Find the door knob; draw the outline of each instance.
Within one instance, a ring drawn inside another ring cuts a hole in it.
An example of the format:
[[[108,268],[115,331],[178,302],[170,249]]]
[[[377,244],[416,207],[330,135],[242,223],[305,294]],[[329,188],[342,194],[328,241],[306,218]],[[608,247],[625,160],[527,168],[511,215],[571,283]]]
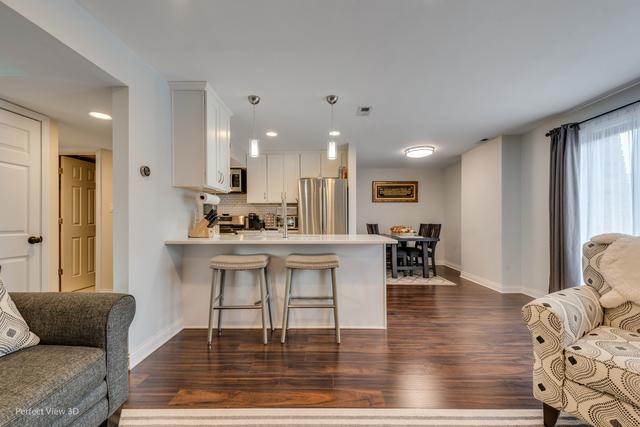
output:
[[[42,236],[30,236],[28,239],[28,243],[30,244],[34,244],[41,243],[43,240]]]

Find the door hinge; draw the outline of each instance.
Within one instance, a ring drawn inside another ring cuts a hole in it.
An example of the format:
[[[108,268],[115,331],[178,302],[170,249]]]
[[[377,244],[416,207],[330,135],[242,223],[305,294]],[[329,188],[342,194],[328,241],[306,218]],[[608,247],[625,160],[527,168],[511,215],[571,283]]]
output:
[[[63,168],[61,167],[59,168],[58,169],[58,174],[61,175],[63,174]]]
[[[64,269],[60,268],[58,270],[58,275],[61,276],[63,275],[63,270]]]
[[[58,220],[58,224],[61,225],[63,224],[63,218],[59,218]]]

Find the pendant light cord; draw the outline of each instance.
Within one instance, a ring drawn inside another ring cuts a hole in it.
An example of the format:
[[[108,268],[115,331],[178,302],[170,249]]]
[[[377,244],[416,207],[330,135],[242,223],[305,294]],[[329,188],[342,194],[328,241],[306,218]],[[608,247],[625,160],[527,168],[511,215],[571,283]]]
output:
[[[256,139],[255,128],[255,104],[252,104],[252,139]]]

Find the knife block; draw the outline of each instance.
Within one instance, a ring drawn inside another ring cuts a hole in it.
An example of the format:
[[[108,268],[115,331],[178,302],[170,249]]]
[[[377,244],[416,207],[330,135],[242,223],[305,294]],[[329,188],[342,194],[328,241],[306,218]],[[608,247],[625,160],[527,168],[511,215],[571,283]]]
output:
[[[208,227],[209,221],[203,218],[197,222],[194,226],[190,227],[188,233],[188,237],[193,238],[209,238],[212,230]]]

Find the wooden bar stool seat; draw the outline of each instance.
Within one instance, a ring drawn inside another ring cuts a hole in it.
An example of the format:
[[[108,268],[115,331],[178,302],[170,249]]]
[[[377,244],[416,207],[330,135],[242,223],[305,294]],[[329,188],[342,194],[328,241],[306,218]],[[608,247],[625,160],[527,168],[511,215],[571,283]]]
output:
[[[336,270],[339,266],[339,259],[337,255],[333,254],[290,254],[285,260],[285,266],[287,271],[282,332],[281,342],[284,344],[286,339],[286,332],[288,328],[289,312],[290,308],[328,308],[333,309],[336,338],[336,342],[340,344],[340,332],[338,310],[338,300],[336,276]],[[331,296],[308,296],[300,297],[292,296],[292,279],[294,270],[331,270],[332,292]],[[330,302],[304,303],[293,302],[297,300],[305,300],[328,301]]]
[[[268,315],[272,333],[274,329],[273,326],[270,301],[271,297],[270,287],[268,279],[267,268],[269,261],[268,255],[257,254],[255,255],[219,255],[212,258],[209,263],[209,266],[212,270],[212,275],[209,316],[208,329],[208,346],[211,347],[212,340],[213,322],[214,311],[218,311],[218,324],[217,322],[218,336],[222,331],[221,326],[222,310],[237,309],[260,309],[262,313],[263,344],[268,344],[266,321],[266,316]],[[251,270],[259,270],[259,282],[261,299],[250,305],[224,305],[225,275],[225,271],[248,271]],[[215,296],[216,282],[218,285],[219,291],[217,296]]]

